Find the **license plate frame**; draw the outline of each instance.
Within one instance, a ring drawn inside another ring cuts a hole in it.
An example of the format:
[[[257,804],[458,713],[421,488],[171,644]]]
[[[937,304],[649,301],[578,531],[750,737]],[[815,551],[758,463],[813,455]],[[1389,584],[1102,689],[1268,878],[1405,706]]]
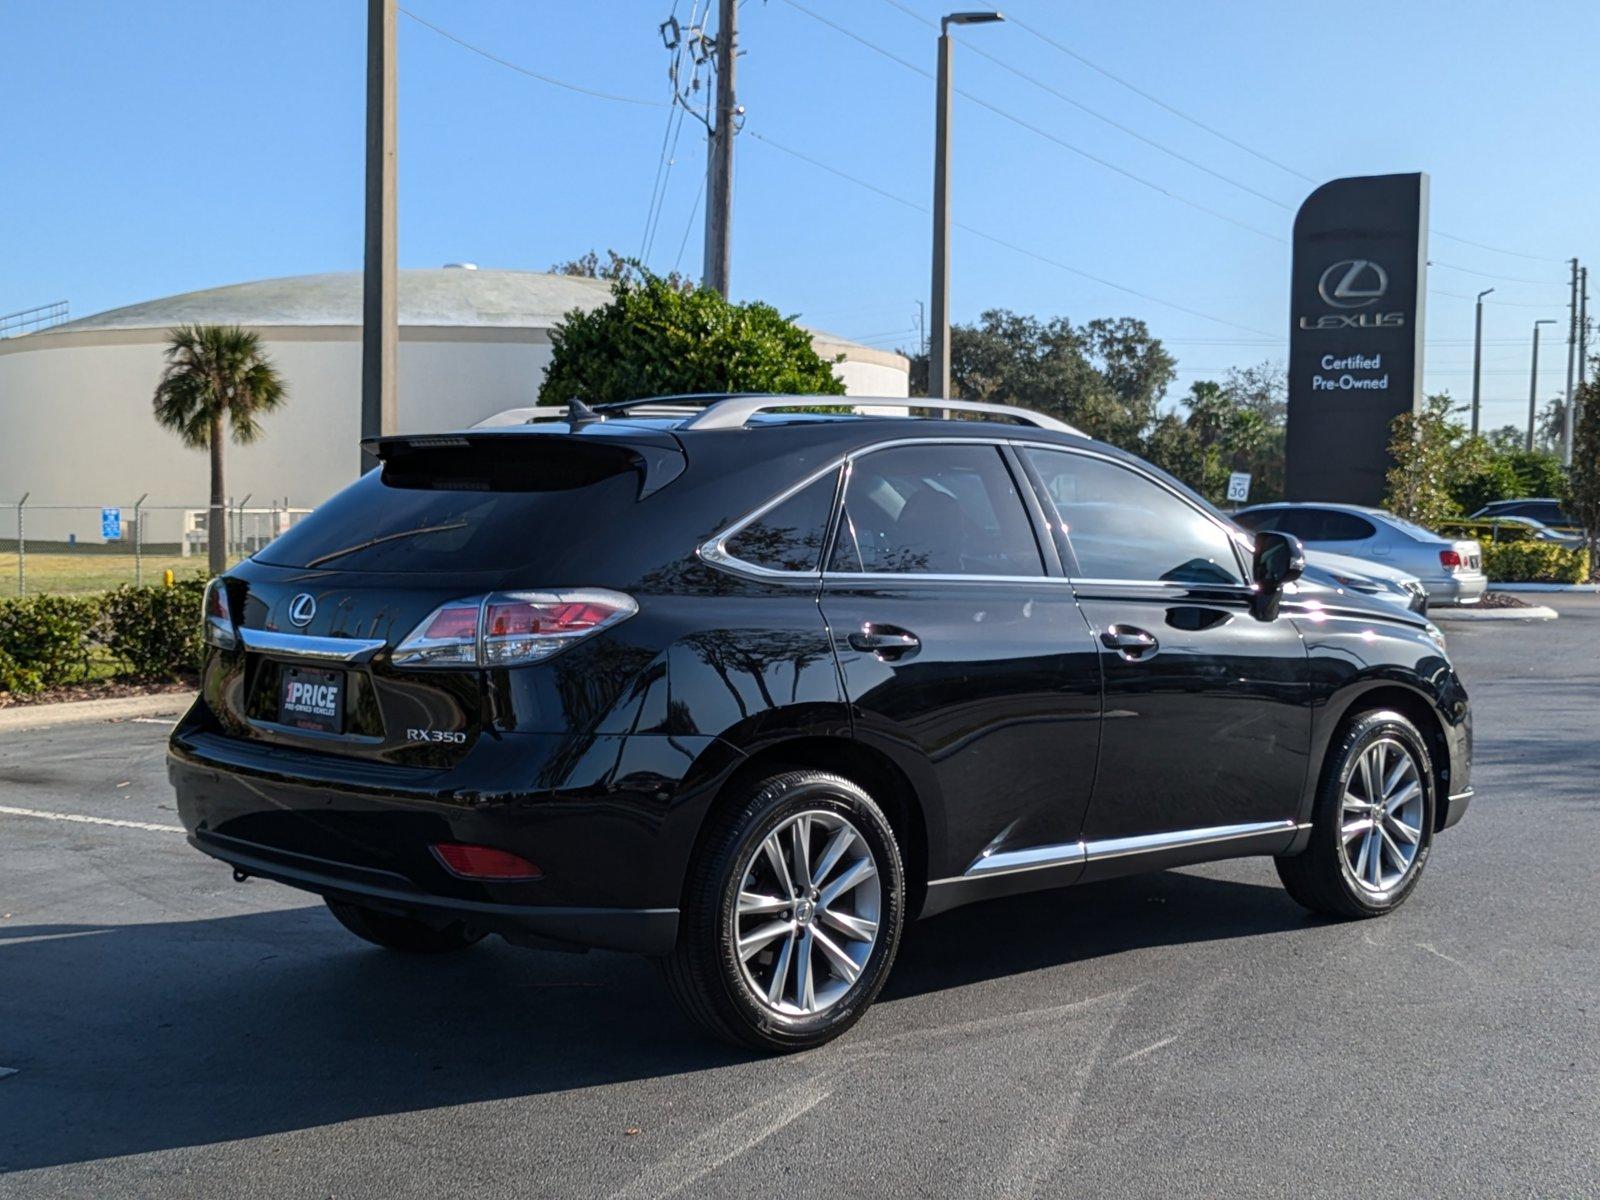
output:
[[[303,667],[286,664],[279,669],[277,720],[279,724],[290,728],[335,735],[342,734],[344,727],[344,712],[347,680],[345,671]]]

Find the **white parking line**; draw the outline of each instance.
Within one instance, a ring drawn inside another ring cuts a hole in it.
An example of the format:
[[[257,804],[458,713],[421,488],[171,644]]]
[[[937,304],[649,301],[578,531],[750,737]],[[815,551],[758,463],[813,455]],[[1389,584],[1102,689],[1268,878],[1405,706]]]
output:
[[[0,805],[0,815],[6,815],[134,829],[156,832],[185,833],[184,829],[179,826],[47,811]]]

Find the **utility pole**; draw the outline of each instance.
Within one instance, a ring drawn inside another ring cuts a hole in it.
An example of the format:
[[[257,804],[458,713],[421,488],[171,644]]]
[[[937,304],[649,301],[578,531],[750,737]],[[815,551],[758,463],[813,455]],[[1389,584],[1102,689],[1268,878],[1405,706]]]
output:
[[[1555,319],[1539,319],[1534,322],[1533,330],[1528,423],[1526,438],[1526,450],[1531,453],[1534,449],[1537,408],[1537,384],[1539,357],[1540,327],[1545,324],[1556,324]]]
[[[1587,309],[1587,267],[1582,267],[1580,271],[1578,387],[1582,387],[1586,381],[1588,332]]]
[[[928,390],[929,397],[948,399],[951,395],[951,363],[949,298],[950,276],[949,269],[950,219],[948,201],[950,135],[950,119],[952,104],[950,26],[996,22],[1005,19],[998,11],[948,13],[941,19],[937,61],[935,173],[934,184],[931,307]]]
[[[718,27],[714,45],[716,84],[717,88],[714,123],[709,129],[703,274],[702,285],[728,297],[731,270],[731,214],[733,175],[733,144],[737,119],[742,113],[735,100],[738,0],[718,0]]]
[[[368,0],[365,185],[365,213],[361,435],[363,439],[393,434],[397,426],[396,375],[398,340],[397,298],[396,149],[396,0]],[[377,465],[375,457],[361,452],[361,473]]]
[[[1577,341],[1578,315],[1579,267],[1577,257],[1570,259],[1571,271],[1569,313],[1569,329],[1565,396],[1562,419],[1562,464],[1571,467],[1574,424],[1573,419],[1574,372]]]
[[[1480,420],[1480,394],[1483,312],[1483,299],[1496,289],[1490,288],[1478,292],[1476,306],[1472,393],[1471,404],[1471,434],[1475,437],[1479,434]]]

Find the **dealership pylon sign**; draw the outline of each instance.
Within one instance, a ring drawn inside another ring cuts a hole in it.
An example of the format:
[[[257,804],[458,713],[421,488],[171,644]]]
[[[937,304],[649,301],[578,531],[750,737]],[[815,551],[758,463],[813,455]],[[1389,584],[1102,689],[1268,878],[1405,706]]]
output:
[[[1429,182],[1425,173],[1340,178],[1318,188],[1302,203],[1294,224],[1285,491],[1290,500],[1319,500],[1378,505],[1384,496],[1391,425],[1397,415],[1417,410],[1421,403]]]

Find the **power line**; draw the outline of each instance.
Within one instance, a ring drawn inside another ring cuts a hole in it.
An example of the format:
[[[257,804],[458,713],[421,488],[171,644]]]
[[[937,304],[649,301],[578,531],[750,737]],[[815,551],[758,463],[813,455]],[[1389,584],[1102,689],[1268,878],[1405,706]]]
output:
[[[1193,200],[1092,153],[965,89],[958,87],[951,90],[961,97],[984,108],[1030,132],[1104,168],[1189,207],[1274,242],[1284,243],[1286,239]],[[797,0],[783,0],[792,8],[925,78],[933,76],[925,69],[800,4]]]
[[[1013,15],[1007,15],[1008,22],[1139,96],[1221,140],[1280,170],[1313,184],[1322,182],[1236,139],[1216,128],[1168,103],[1098,64]]]
[[[510,70],[545,83],[578,93],[615,102],[651,107],[668,106],[666,102],[611,93],[568,82],[525,67],[503,58],[444,29],[404,7],[399,7],[398,11],[415,22],[466,49]]]
[[[1568,284],[1547,280],[1539,280],[1501,275],[1485,272],[1436,259],[1430,258],[1429,265],[1508,283],[1517,283],[1566,288]]]
[[[1103,286],[1194,316],[1270,339],[1271,334],[1110,280],[991,234],[987,231],[963,222],[955,222],[956,226],[966,232],[1007,249]],[[896,203],[925,214],[930,211],[927,207],[845,172],[834,166],[779,143],[757,131],[748,131],[748,136],[788,155]]]
[[[1237,139],[1130,82],[1013,15],[1008,14],[1006,21],[1153,104],[1223,141],[1282,171],[1314,185],[1325,182],[1307,174]],[[1486,251],[1532,261],[1566,263],[1565,259],[1511,250],[1434,229],[1437,236]]]

